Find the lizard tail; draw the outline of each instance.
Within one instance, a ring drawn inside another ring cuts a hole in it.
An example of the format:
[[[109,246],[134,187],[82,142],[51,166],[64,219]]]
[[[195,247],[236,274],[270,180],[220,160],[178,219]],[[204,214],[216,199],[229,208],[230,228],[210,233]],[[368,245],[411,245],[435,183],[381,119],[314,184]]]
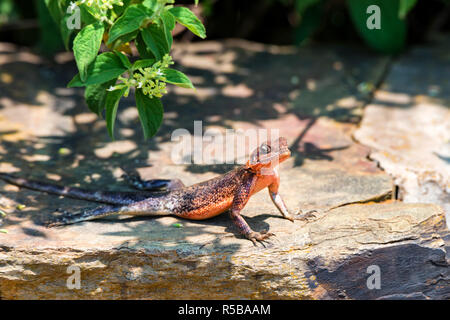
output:
[[[77,213],[68,213],[66,212],[62,215],[48,222],[46,225],[49,228],[77,223],[80,222],[87,221],[100,218],[117,214],[119,214],[123,211],[124,207],[122,206],[102,206],[98,207],[89,209],[85,209]]]
[[[88,208],[75,213],[69,213],[67,212],[53,220],[47,223],[47,227],[51,228],[52,227],[72,224],[80,222],[92,220],[114,215],[143,215],[154,216],[169,215],[172,213],[164,208],[164,201],[161,201],[157,198],[148,198],[145,200],[128,205],[107,205],[94,208]]]
[[[92,191],[75,187],[65,187],[49,183],[42,182],[20,178],[14,176],[6,173],[0,173],[0,179],[1,179],[11,184],[33,190],[38,191],[84,200],[104,203],[118,205],[124,205],[129,204],[146,199],[150,196],[144,193],[128,192],[100,191]]]

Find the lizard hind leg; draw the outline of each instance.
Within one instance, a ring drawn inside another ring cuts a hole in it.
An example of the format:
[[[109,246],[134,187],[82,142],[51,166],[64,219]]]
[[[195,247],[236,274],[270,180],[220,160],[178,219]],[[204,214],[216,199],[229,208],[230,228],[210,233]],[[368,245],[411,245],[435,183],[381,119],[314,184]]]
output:
[[[122,176],[131,186],[138,190],[145,191],[155,192],[156,191],[168,191],[178,189],[184,187],[184,185],[182,181],[178,179],[159,179],[143,180],[139,174],[136,170],[129,172],[123,168],[121,169],[125,172]]]
[[[267,231],[257,232],[253,231],[248,225],[241,215],[239,213],[231,211],[230,214],[231,218],[233,222],[236,226],[241,234],[245,236],[247,239],[252,241],[255,246],[257,245],[257,242],[262,242],[269,238],[270,237],[275,236],[275,234]]]
[[[139,187],[135,186],[137,188],[141,190],[148,191],[164,191],[175,190],[184,187],[184,185],[181,180],[177,179],[153,179],[149,180],[141,180],[139,184]]]

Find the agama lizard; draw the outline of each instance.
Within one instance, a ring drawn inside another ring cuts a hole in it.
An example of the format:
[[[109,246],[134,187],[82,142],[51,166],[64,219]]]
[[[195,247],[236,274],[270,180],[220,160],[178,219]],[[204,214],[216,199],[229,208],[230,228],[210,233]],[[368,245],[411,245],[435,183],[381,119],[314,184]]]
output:
[[[198,220],[208,219],[229,210],[230,217],[241,233],[255,244],[268,238],[274,234],[266,231],[260,232],[254,232],[240,214],[242,210],[252,195],[267,187],[272,201],[281,213],[283,217],[291,221],[304,218],[304,215],[293,216],[288,211],[278,191],[280,180],[278,172],[278,164],[290,157],[290,152],[285,137],[261,144],[252,154],[246,164],[215,178],[190,186],[186,186],[179,180],[162,180],[158,179],[143,181],[137,176],[129,177],[134,186],[142,191],[136,192],[92,191],[73,187],[66,187],[18,178],[5,173],[0,173],[0,178],[14,185],[31,189],[78,199],[98,202],[108,204],[99,207],[85,209],[77,213],[66,213],[49,223],[48,227],[60,226],[104,217],[117,214],[142,216],[146,215],[155,216],[174,215],[185,219]]]

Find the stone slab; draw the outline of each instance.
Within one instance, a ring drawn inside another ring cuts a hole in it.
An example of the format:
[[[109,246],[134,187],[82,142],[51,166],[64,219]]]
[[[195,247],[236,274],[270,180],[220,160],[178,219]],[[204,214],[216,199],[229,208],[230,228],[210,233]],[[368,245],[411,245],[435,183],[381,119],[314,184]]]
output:
[[[445,41],[430,46],[414,48],[407,54],[394,63],[382,87],[375,94],[374,100],[366,108],[360,128],[355,132],[355,138],[363,144],[371,148],[370,158],[377,162],[379,166],[392,176],[395,184],[399,187],[399,198],[406,202],[413,203],[434,203],[443,206],[447,214],[447,222],[450,217],[450,83],[448,75],[450,74],[450,58],[449,54],[450,38],[447,37]]]
[[[422,298],[448,299],[450,295],[450,279],[444,237],[446,233],[444,215],[440,206],[392,203],[388,204],[355,204],[333,209],[315,221],[291,223],[276,216],[262,215],[248,220],[259,227],[268,224],[278,236],[263,246],[254,247],[250,241],[229,235],[229,220],[221,216],[214,221],[196,222],[185,222],[183,228],[170,228],[175,219],[170,217],[118,223],[91,222],[67,227],[64,232],[41,229],[42,237],[39,242],[31,243],[21,239],[16,227],[0,244],[0,296],[4,299],[203,299],[334,299],[365,299],[418,296]],[[367,288],[368,269],[372,265],[380,266],[382,283],[379,291]],[[67,286],[68,267],[80,269],[80,289],[71,290]],[[87,227],[98,230],[96,234],[80,233]]]
[[[194,120],[202,120],[205,129],[278,129],[290,142],[293,158],[281,165],[281,191],[290,209],[320,209],[311,226],[316,225],[334,211],[338,215],[350,204],[386,200],[392,193],[392,179],[367,158],[369,149],[353,141],[352,134],[362,114],[362,108],[389,59],[360,50],[336,47],[302,48],[268,46],[244,41],[231,40],[220,42],[203,42],[175,47],[173,54],[181,69],[189,75],[197,88],[196,92],[175,88],[164,98],[165,116],[163,125],[156,137],[148,141],[143,140],[132,98],[120,102],[116,141],[110,141],[103,121],[88,113],[80,90],[66,89],[65,85],[75,73],[73,58],[65,54],[58,56],[55,63],[49,63],[25,50],[5,44],[0,44],[0,171],[17,172],[20,176],[95,189],[130,190],[121,179],[120,166],[135,168],[146,178],[180,178],[187,184],[202,181],[230,169],[230,165],[173,164],[171,158],[171,135],[175,129],[185,128],[192,132]],[[269,229],[278,235],[275,244],[265,248],[256,248],[247,240],[238,237],[226,214],[208,221],[192,222],[173,217],[128,219],[117,221],[108,219],[56,229],[44,229],[42,222],[53,216],[57,208],[73,211],[91,204],[20,189],[0,182],[0,207],[6,214],[0,227],[8,233],[0,233],[0,297],[5,298],[171,298],[223,297],[246,298],[319,298],[335,296],[335,289],[307,280],[321,274],[321,269],[307,267],[305,263],[325,254],[330,248],[308,251],[310,225],[300,222],[293,224],[280,218],[265,191],[255,195],[243,211],[246,221],[257,231]],[[434,221],[437,225],[425,224],[434,231],[443,219],[437,206],[404,206],[396,205],[388,210],[389,214],[405,213],[411,230],[419,234],[429,231],[414,229],[424,221]],[[81,264],[86,282],[82,291],[66,291],[66,268],[73,263]],[[295,259],[294,267],[303,270],[298,277],[281,268],[278,272],[279,261],[287,261],[292,246],[303,249],[304,258]],[[363,212],[382,214],[385,207],[362,205],[358,211],[351,211],[346,224]],[[439,255],[445,252],[438,234],[436,244],[426,246],[425,253],[440,247]],[[372,218],[364,216],[360,228],[372,228]],[[382,245],[394,245],[387,234]],[[330,234],[337,227],[332,220],[328,225]],[[247,288],[239,295],[235,290],[237,285]],[[358,253],[355,241],[349,255]],[[375,228],[387,228],[383,223],[374,223]],[[183,224],[183,228],[173,228],[175,222]],[[335,246],[344,252],[348,245]],[[422,247],[422,237],[414,243]],[[27,205],[22,210],[17,209],[18,204]],[[180,274],[187,274],[186,279],[180,279]]]

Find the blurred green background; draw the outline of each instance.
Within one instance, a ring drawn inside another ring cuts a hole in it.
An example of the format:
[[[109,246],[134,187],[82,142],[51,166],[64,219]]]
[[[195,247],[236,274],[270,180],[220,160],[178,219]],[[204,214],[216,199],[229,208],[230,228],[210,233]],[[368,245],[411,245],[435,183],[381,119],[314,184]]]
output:
[[[319,42],[342,43],[357,43],[368,46],[376,51],[386,53],[397,53],[414,44],[431,40],[441,32],[448,32],[450,28],[450,0],[257,0],[200,0],[198,6],[194,8],[193,1],[176,1],[177,4],[191,5],[194,11],[202,17],[207,31],[208,39],[241,38],[266,43],[287,45],[288,44],[302,45]],[[33,47],[48,55],[64,49],[58,29],[50,17],[44,0],[0,0],[0,41]],[[367,7],[374,4],[381,8],[381,30],[369,30],[365,25],[369,16],[366,12]],[[188,32],[181,30],[175,37],[180,41],[198,41]]]

